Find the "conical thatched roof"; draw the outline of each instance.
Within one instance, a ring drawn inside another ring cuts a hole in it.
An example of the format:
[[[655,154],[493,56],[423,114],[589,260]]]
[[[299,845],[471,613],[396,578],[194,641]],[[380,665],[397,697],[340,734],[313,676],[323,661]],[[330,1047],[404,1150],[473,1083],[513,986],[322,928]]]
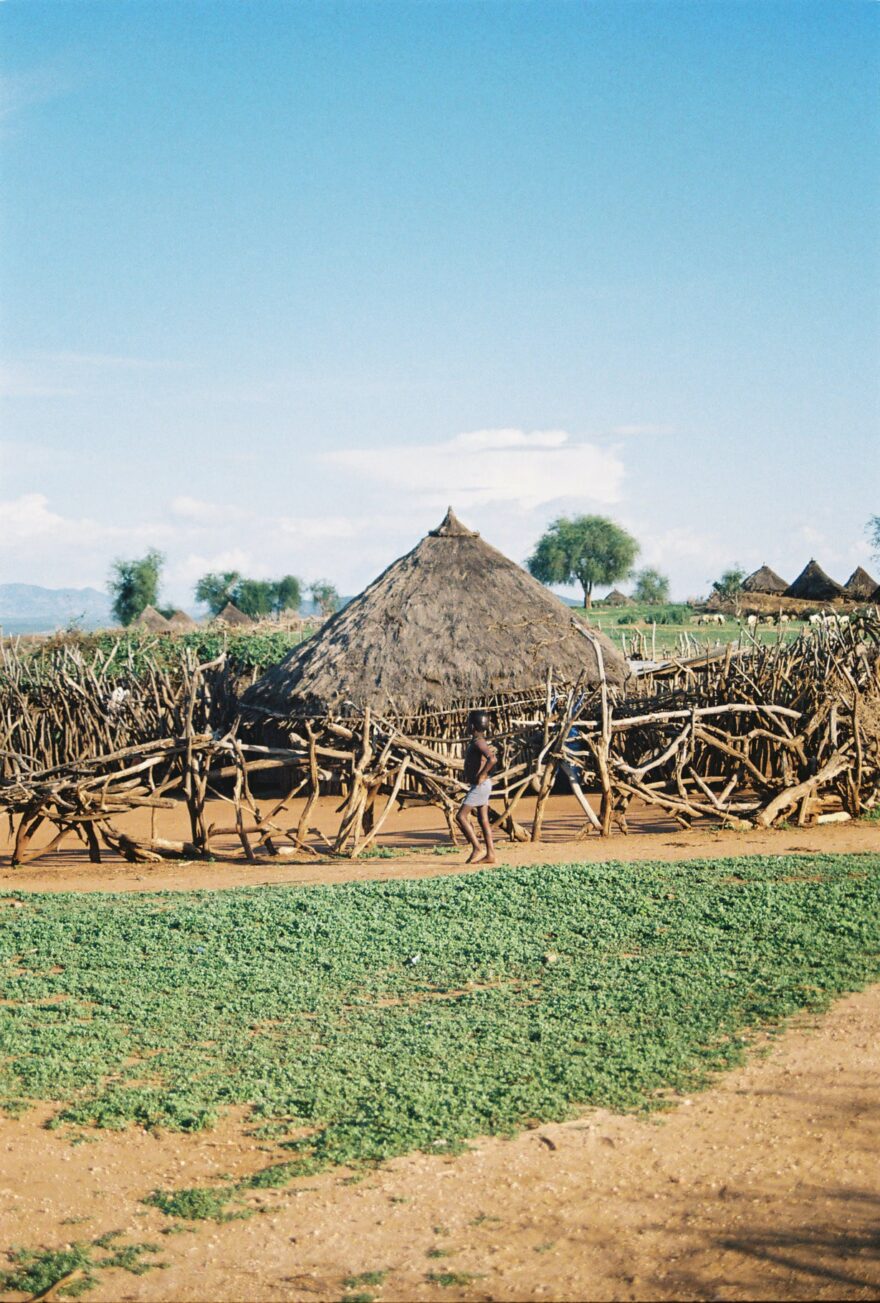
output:
[[[216,619],[230,625],[243,626],[248,626],[254,623],[251,617],[244,613],[231,602],[228,602],[224,608],[220,611]]]
[[[633,599],[616,589],[610,592],[604,600],[604,605],[615,607],[623,607],[633,604]]]
[[[397,716],[484,702],[493,695],[509,695],[541,688],[550,669],[557,683],[572,683],[585,671],[589,682],[598,681],[597,656],[579,621],[568,608],[526,572],[461,524],[450,509],[441,525],[426,536],[411,552],[396,561],[309,640],[266,673],[245,695],[243,703],[286,719],[305,714],[355,713],[367,706]],[[609,683],[621,684],[628,673],[624,659],[607,639],[599,637]]]
[[[169,621],[152,605],[147,605],[133,623],[137,627],[143,628],[155,633],[169,632],[171,628]]]
[[[168,623],[171,628],[178,631],[183,631],[197,628],[197,622],[188,614],[180,609],[175,609],[170,617],[168,617]]]
[[[788,586],[786,582],[765,563],[760,568],[747,577],[742,584],[742,591],[756,593],[781,594],[785,593]]]
[[[878,589],[877,581],[860,566],[854,570],[844,586],[847,595],[858,601],[864,601],[871,600]]]
[[[828,576],[815,560],[812,559],[797,578],[785,591],[784,596],[817,601],[831,600],[836,597],[846,596],[842,587]]]

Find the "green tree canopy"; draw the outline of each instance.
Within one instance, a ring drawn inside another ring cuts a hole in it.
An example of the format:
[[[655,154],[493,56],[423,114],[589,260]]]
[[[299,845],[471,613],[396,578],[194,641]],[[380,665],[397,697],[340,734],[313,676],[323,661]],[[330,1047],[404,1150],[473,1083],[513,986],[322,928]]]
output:
[[[161,569],[164,559],[161,552],[151,548],[143,558],[126,560],[117,558],[113,563],[107,588],[113,600],[112,607],[115,618],[126,627],[139,617],[148,605],[157,605]]]
[[[241,611],[255,619],[267,616],[274,611],[275,591],[275,585],[270,581],[250,579],[240,579],[234,590],[232,599],[235,606]]]
[[[646,566],[635,574],[635,586],[633,595],[636,602],[655,604],[665,603],[669,601],[670,583],[668,578],[657,570]]]
[[[217,615],[230,602],[244,613],[257,618],[299,607],[301,598],[301,582],[296,576],[287,575],[276,581],[256,580],[243,577],[236,571],[220,573],[210,572],[201,577],[195,588],[196,599],[207,604],[212,615]]]
[[[336,612],[339,608],[341,599],[337,590],[329,581],[319,580],[312,584],[309,589],[310,595],[320,611],[321,615],[326,617]]]
[[[209,572],[200,578],[195,589],[195,597],[198,602],[206,603],[212,616],[216,616],[226,606],[228,602],[233,601],[232,594],[241,577],[237,571],[219,573]]]
[[[874,549],[874,555],[880,561],[880,515],[875,515],[869,519],[867,527],[868,535]]]
[[[565,584],[579,582],[583,590],[585,608],[590,609],[594,585],[612,584],[624,578],[630,571],[639,550],[638,542],[621,527],[608,518],[589,515],[571,519],[562,517],[554,521],[538,541],[534,554],[526,561],[530,573],[544,584]]]
[[[274,609],[280,613],[286,610],[298,610],[301,602],[301,582],[296,576],[286,575],[275,584]]]
[[[718,580],[714,581],[712,585],[713,591],[723,598],[733,598],[742,590],[742,585],[747,573],[737,565],[725,571]]]

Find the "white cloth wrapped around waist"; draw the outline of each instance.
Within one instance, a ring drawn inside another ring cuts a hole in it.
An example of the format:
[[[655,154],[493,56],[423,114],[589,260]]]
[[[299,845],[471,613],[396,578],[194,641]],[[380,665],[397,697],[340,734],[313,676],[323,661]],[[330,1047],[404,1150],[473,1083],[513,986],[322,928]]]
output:
[[[492,785],[491,779],[487,779],[482,782],[471,787],[465,796],[463,804],[468,807],[477,807],[488,804],[491,795]]]

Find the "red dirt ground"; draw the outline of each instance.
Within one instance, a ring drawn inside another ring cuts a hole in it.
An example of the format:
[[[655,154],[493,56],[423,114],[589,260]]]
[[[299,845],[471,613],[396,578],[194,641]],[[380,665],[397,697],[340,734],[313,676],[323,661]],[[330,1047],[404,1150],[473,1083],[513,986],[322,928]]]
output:
[[[278,860],[265,856],[257,866],[248,865],[234,836],[224,839],[224,858],[208,863],[165,862],[159,865],[133,865],[108,852],[101,866],[92,865],[82,844],[72,837],[55,852],[19,868],[10,866],[11,841],[0,834],[0,888],[39,891],[118,891],[198,889],[289,882],[302,884],[431,876],[466,871],[467,848],[451,848],[443,816],[434,809],[409,808],[390,817],[379,839],[382,848],[394,853],[392,858],[369,857],[354,862],[293,855]],[[871,851],[880,849],[880,823],[867,821],[787,829],[734,831],[706,821],[685,832],[670,820],[643,806],[630,811],[628,835],[578,837],[585,822],[572,796],[553,796],[548,803],[543,842],[519,844],[497,839],[498,863],[511,865],[593,861],[680,860],[758,854]],[[162,813],[161,835],[180,839],[190,834],[185,808]],[[322,798],[315,808],[312,824],[329,836],[337,820],[335,799]],[[150,833],[150,812],[138,811],[117,823],[132,832]],[[220,826],[229,823],[228,806],[210,801],[206,818]],[[531,807],[523,801],[518,814],[527,831],[530,827]],[[295,826],[300,802],[294,801],[286,822]],[[316,837],[311,844],[320,851],[321,843]]]

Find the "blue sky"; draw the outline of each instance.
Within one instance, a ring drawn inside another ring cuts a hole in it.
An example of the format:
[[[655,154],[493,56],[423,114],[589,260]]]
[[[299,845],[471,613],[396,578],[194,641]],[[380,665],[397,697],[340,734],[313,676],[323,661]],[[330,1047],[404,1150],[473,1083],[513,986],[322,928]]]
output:
[[[612,515],[640,538],[643,561],[669,573],[676,597],[702,593],[726,565],[769,563],[789,578],[813,555],[839,580],[870,557],[864,523],[880,509],[878,366],[880,335],[880,13],[873,3],[742,3],[276,3],[271,0],[6,0],[0,7],[2,52],[2,426],[0,430],[0,581],[102,586],[112,558],[156,545],[166,553],[166,597],[184,601],[204,570],[234,566],[254,575],[326,576],[351,593],[434,525],[447,505],[518,561],[553,517],[582,511]]]

